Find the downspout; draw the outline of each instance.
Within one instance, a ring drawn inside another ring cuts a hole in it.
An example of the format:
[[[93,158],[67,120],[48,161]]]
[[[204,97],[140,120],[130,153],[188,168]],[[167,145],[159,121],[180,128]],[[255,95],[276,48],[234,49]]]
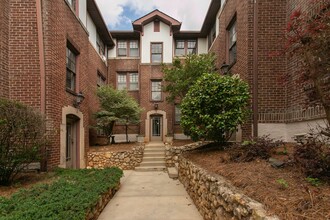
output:
[[[253,107],[252,105],[253,111],[253,137],[258,137],[258,11],[257,0],[254,0],[253,15],[253,38],[254,36],[253,43],[253,98],[252,96],[253,102]]]
[[[38,42],[39,54],[40,76],[40,92],[41,90],[40,99],[40,109],[42,114],[46,114],[46,99],[45,72],[45,67],[44,48],[43,34],[42,23],[42,12],[41,1],[43,0],[36,0],[37,23]]]

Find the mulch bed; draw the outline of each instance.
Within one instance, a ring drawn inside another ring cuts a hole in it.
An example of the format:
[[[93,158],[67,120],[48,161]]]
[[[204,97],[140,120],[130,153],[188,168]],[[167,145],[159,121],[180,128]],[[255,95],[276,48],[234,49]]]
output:
[[[222,150],[216,147],[207,147],[202,149],[193,151],[185,154],[187,158],[212,173],[216,173],[225,177],[244,194],[264,204],[269,213],[278,215],[282,219],[330,219],[330,185],[324,182],[318,187],[312,186],[301,171],[291,163],[283,168],[273,168],[266,160],[257,160],[250,162],[233,162],[229,161],[228,151],[231,149]],[[288,146],[288,155],[281,155],[275,154],[271,156],[286,161],[290,161],[293,146]],[[281,184],[279,180],[283,180],[287,183],[287,187]]]

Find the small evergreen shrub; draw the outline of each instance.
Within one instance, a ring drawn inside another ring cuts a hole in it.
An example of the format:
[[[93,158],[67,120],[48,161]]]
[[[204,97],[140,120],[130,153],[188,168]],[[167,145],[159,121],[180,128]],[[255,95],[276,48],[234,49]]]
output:
[[[63,169],[56,170],[58,178],[59,179],[50,184],[41,184],[27,190],[22,190],[14,194],[10,199],[0,197],[0,220],[14,220],[21,219],[28,220],[45,219],[78,220],[85,219],[87,212],[95,207],[101,195],[107,192],[111,189],[115,189],[118,185],[123,172],[118,168],[106,168],[102,170],[90,169],[73,170]]]

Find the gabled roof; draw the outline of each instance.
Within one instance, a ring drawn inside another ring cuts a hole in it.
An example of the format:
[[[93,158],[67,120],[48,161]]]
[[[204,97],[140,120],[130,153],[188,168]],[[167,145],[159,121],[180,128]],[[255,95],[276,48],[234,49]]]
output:
[[[95,2],[95,0],[87,0],[87,10],[96,26],[98,32],[100,36],[103,40],[105,44],[110,46],[114,46],[114,42],[110,34],[101,14],[97,5]]]
[[[181,27],[181,22],[160,11],[157,9],[148,14],[136,20],[132,23],[133,27],[133,29],[137,31],[141,31],[144,29],[141,27],[149,23],[154,20],[159,20],[171,26],[173,32],[179,31]]]

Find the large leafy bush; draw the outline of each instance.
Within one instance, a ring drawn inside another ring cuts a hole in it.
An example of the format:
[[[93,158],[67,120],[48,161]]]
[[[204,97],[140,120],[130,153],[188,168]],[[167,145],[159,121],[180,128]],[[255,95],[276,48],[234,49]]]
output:
[[[45,146],[46,141],[45,126],[45,121],[41,114],[29,107],[14,101],[4,99],[0,99],[0,185],[9,185],[17,174],[30,163],[39,160],[40,157],[41,147]]]
[[[181,104],[181,111],[182,113],[181,124],[186,134],[191,136],[192,140],[205,139],[212,140],[220,142],[225,141],[229,135],[226,135],[236,130],[239,124],[243,123],[248,113],[247,106],[249,98],[248,84],[237,77],[225,76],[221,76],[216,73],[204,73],[190,89]]]

